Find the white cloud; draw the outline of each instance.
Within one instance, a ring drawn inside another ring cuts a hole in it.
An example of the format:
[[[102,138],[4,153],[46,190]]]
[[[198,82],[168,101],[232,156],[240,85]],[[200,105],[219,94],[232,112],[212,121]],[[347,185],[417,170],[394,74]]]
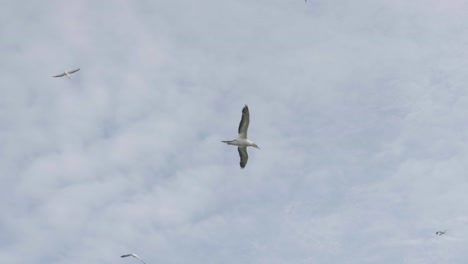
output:
[[[119,259],[120,254],[135,252],[149,263],[466,263],[467,201],[465,114],[467,110],[465,86],[466,3],[462,1],[307,1],[188,1],[115,1],[111,4],[83,0],[74,2],[4,3],[0,11],[1,33],[0,90],[0,173],[3,185],[0,195],[0,259],[9,263],[130,263],[133,259]],[[245,170],[239,170],[237,150],[219,141],[235,137],[243,105],[248,103],[251,113],[250,136],[263,150],[249,149],[249,161]],[[69,80],[49,77],[75,67],[82,69]],[[448,229],[447,235],[439,237],[434,234],[439,229]]]

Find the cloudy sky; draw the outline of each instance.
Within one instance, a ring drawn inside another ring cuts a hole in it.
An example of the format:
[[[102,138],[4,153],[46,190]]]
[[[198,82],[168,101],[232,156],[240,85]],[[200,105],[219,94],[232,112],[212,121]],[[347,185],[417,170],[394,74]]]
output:
[[[0,1],[0,178],[0,257],[2,264],[138,263],[137,259],[120,259],[121,254],[135,252],[148,263],[205,264],[412,263],[468,263],[468,61],[468,1],[456,0],[385,0],[379,1],[349,0],[244,0],[230,1],[208,0],[23,1]],[[249,137],[263,149],[249,149],[250,160],[244,170],[240,170],[237,149],[219,142],[235,138],[243,104],[249,104],[251,119]],[[82,69],[70,79],[50,77],[78,67]],[[435,236],[436,230],[448,229],[446,236]]]

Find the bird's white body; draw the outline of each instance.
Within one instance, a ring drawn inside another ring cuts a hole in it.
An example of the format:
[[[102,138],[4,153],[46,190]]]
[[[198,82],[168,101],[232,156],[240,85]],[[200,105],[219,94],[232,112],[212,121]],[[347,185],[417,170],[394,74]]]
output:
[[[221,141],[223,142],[229,144],[227,145],[232,145],[244,147],[254,147],[258,148],[255,143],[247,139],[246,139],[239,138],[234,140],[228,141]]]

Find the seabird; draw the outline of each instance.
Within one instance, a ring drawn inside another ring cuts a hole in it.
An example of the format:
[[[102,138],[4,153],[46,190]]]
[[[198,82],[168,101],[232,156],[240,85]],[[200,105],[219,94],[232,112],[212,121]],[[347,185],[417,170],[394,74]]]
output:
[[[240,165],[241,169],[244,169],[247,163],[248,159],[247,147],[254,147],[260,149],[255,143],[247,139],[247,134],[249,123],[249,110],[247,105],[245,105],[242,111],[242,117],[239,126],[238,131],[238,135],[237,139],[232,140],[220,141],[229,145],[233,145],[238,146],[238,151],[240,158]]]
[[[77,69],[72,71],[65,71],[64,73],[54,76],[51,77],[60,77],[67,76],[70,80],[70,75],[80,70],[80,68]]]
[[[445,231],[438,231],[437,230],[436,235],[439,235],[440,236],[445,234],[447,230],[443,230]]]
[[[133,257],[139,260],[143,263],[146,264],[139,256],[133,253],[129,253],[131,254],[126,254],[121,256],[121,258],[129,257]]]

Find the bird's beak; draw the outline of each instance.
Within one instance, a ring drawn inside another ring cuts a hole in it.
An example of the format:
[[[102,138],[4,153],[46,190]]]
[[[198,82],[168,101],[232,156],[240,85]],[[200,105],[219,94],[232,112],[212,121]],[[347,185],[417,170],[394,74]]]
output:
[[[260,149],[260,147],[256,146],[256,148]]]

